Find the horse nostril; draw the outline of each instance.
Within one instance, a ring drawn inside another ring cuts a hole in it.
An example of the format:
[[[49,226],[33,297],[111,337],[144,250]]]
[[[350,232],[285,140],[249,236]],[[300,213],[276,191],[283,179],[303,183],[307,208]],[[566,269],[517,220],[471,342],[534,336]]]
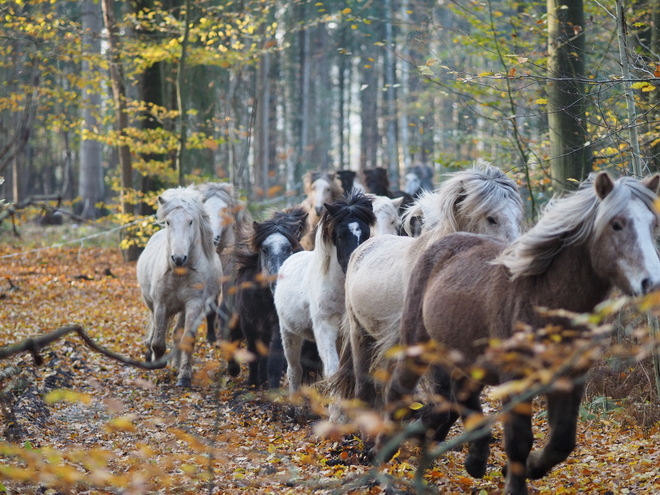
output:
[[[316,211],[316,213],[319,217],[322,213],[323,209],[322,207],[316,207],[315,209]]]
[[[642,294],[646,294],[650,292],[653,288],[653,286],[652,282],[650,278],[646,278],[641,282]]]
[[[182,256],[178,256],[172,255],[171,257],[173,261],[176,266],[183,266],[186,262],[188,258],[187,255]]]
[[[220,236],[218,235],[213,238],[213,240],[214,244],[218,244],[220,240]]]

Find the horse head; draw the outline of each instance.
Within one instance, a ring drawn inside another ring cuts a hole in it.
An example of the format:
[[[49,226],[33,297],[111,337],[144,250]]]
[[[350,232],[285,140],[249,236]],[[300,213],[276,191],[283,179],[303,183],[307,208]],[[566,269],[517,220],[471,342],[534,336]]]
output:
[[[376,236],[383,235],[397,235],[398,229],[400,225],[400,217],[398,211],[404,199],[403,197],[392,199],[385,197],[371,195],[373,203],[373,211],[376,218],[375,228],[372,234]]]
[[[337,259],[344,273],[346,272],[350,256],[359,245],[370,237],[372,228],[375,224],[376,220],[371,199],[360,193],[350,195],[345,201],[324,204],[326,211],[321,221],[323,226],[321,236],[325,244],[331,243],[336,247]]]
[[[208,218],[202,206],[201,197],[197,191],[191,188],[179,188],[168,190],[158,197],[159,207],[157,213],[158,219],[165,224],[167,243],[169,258],[174,267],[186,267],[195,256],[195,251],[198,247],[206,248],[204,239],[208,236],[209,238],[206,242],[210,244],[210,229]]]
[[[595,233],[589,245],[593,267],[600,277],[610,281],[627,295],[642,295],[660,287],[660,261],[655,243],[655,236],[658,226],[659,217],[654,205],[660,183],[660,175],[656,174],[639,181],[626,177],[614,182],[606,172],[600,172],[592,182],[599,202],[595,222]]]

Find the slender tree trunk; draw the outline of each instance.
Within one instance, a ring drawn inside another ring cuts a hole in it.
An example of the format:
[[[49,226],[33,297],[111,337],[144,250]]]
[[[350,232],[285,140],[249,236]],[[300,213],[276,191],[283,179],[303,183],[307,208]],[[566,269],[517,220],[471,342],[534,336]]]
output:
[[[188,48],[192,5],[190,0],[186,0],[185,5],[186,10],[184,18],[185,23],[179,64],[177,72],[176,87],[177,106],[179,113],[179,145],[176,158],[176,166],[179,184],[181,186],[185,185],[185,177],[184,164],[187,138],[188,124],[188,120],[185,96],[185,90],[184,86],[185,82],[184,74],[186,70],[187,46]]]
[[[83,136],[81,140],[80,155],[79,194],[83,202],[82,218],[96,218],[98,214],[96,204],[104,200],[104,186],[101,142],[91,136],[97,135],[99,124],[96,114],[101,111],[102,101],[100,92],[88,86],[83,86],[81,94]],[[92,0],[81,0],[82,50],[83,55],[82,68],[83,74],[91,74],[84,80],[92,80],[91,67],[88,56],[101,54],[101,45],[100,34],[102,30],[103,22],[101,6]]]
[[[102,6],[105,25],[108,35],[109,46],[108,53],[110,64],[110,74],[112,85],[117,133],[121,137],[125,135],[125,130],[128,126],[128,116],[126,112],[126,94],[121,63],[119,59],[118,46],[118,30],[114,13],[114,0],[102,0]],[[129,147],[124,144],[119,144],[118,151],[121,173],[121,204],[123,213],[132,213],[132,207],[128,199],[128,192],[132,187],[132,167]]]
[[[391,184],[394,189],[400,189],[397,132],[397,105],[394,52],[395,48],[392,23],[393,19],[393,12],[391,0],[384,0],[385,22],[385,58],[384,69],[386,109],[385,113],[387,146],[388,166]]]
[[[650,0],[651,20],[651,28],[650,39],[651,57],[656,63],[656,68],[660,60],[660,0]],[[660,172],[660,141],[651,147],[651,161],[649,165],[653,172]],[[656,100],[653,102],[656,108],[660,108],[660,96],[657,91],[653,91],[649,95]],[[657,122],[660,117],[660,112],[657,110],[654,112],[655,118],[651,117]]]
[[[362,48],[360,68],[361,82],[360,102],[361,134],[360,169],[361,172],[368,168],[373,168],[377,166],[377,151],[380,144],[378,126],[378,117],[377,90],[378,76],[376,68],[377,60],[377,54],[370,43],[365,43]]]
[[[582,80],[585,74],[585,37],[584,32],[585,20],[582,0],[547,0],[548,18],[548,75],[550,79],[547,90],[548,98],[548,114],[550,141],[550,159],[553,184],[558,191],[576,188],[577,183],[570,180],[581,181],[586,177],[591,169],[591,152],[587,144],[585,88]]]
[[[309,28],[307,27],[301,30],[300,54],[301,86],[301,112],[300,149],[298,154],[303,165],[303,169],[307,169],[309,165],[309,149],[310,111],[310,78],[311,64],[310,41],[310,35]],[[301,9],[303,16],[301,20],[306,21],[307,17],[306,13],[307,11],[306,4],[304,4]]]
[[[401,40],[399,49],[402,56],[402,60],[400,64],[400,89],[398,101],[399,107],[399,128],[400,144],[402,153],[404,173],[408,170],[411,165],[411,161],[409,145],[408,119],[407,114],[408,109],[409,81],[409,66],[410,52],[408,48],[408,25],[410,21],[409,8],[409,4],[408,0],[401,0],[400,10],[401,22],[401,32],[400,36]]]

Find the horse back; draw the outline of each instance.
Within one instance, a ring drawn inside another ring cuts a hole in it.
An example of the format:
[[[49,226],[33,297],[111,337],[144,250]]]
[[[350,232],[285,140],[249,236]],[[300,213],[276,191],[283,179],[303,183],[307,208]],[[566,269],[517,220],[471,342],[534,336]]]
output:
[[[491,335],[491,328],[497,328],[497,324],[491,325],[491,315],[497,308],[504,288],[509,282],[503,267],[492,263],[506,245],[502,242],[492,237],[466,233],[457,233],[445,236],[428,247],[416,263],[409,280],[401,326],[402,343],[409,345],[433,339],[451,349],[459,350],[469,362],[476,359]]]

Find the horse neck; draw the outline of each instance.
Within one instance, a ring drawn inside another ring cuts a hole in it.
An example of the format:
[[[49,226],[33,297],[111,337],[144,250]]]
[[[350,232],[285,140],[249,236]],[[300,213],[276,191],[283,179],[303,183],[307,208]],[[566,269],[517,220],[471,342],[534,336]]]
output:
[[[586,244],[564,248],[556,257],[546,272],[538,276],[540,279],[537,286],[546,293],[541,294],[542,299],[537,298],[541,305],[554,309],[560,308],[576,312],[591,312],[595,306],[605,300],[611,291],[612,284],[598,275],[593,268],[590,255]]]

